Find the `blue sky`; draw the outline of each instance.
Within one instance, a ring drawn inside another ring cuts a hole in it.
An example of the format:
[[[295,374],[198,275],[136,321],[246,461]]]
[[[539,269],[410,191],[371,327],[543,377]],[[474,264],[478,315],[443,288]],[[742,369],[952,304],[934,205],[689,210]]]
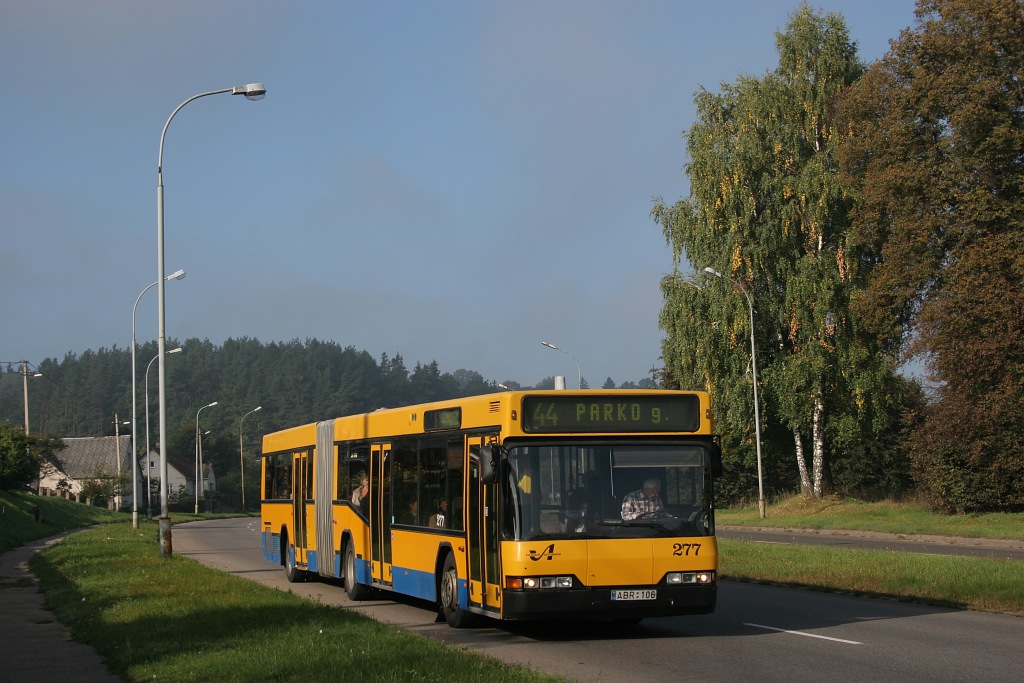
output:
[[[0,7],[0,286],[3,301],[0,361],[41,360],[102,348],[130,347],[135,298],[157,278],[156,167],[161,129],[175,107],[194,94],[252,82],[266,83],[267,97],[255,103],[227,95],[204,97],[185,106],[169,126],[164,153],[166,273],[184,267],[187,277],[166,285],[168,338],[254,338],[266,342],[314,338],[403,357],[409,368],[436,360],[444,372],[466,367],[491,380],[530,383],[560,373],[574,387],[577,368],[570,357],[541,346],[545,339],[574,355],[590,385],[639,380],[660,362],[660,279],[672,269],[671,254],[649,214],[654,196],[672,201],[687,195],[683,133],[694,122],[693,92],[776,66],[774,39],[798,1],[622,0],[479,2],[362,2],[3,0]],[[834,0],[810,6],[843,14],[864,60],[876,60],[914,19],[910,0]],[[158,337],[156,287],[140,300],[135,323],[139,343]]]

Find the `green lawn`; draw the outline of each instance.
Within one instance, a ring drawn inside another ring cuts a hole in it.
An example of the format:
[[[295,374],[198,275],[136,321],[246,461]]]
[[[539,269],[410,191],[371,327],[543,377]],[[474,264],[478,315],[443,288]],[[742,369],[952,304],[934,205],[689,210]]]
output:
[[[471,652],[447,647],[438,641],[376,621],[349,610],[325,606],[212,569],[180,556],[160,558],[155,522],[147,522],[135,531],[128,522],[80,532],[36,555],[31,564],[46,593],[47,605],[78,639],[94,646],[113,672],[132,680],[245,682],[256,681],[444,681],[542,682],[563,680]]]

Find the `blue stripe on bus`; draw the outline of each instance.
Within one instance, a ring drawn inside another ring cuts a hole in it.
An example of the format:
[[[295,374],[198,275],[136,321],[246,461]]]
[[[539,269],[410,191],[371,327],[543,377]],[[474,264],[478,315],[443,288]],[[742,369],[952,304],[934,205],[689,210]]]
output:
[[[393,567],[392,572],[393,589],[397,592],[433,602],[436,600],[435,575],[431,572],[425,572],[407,568]]]

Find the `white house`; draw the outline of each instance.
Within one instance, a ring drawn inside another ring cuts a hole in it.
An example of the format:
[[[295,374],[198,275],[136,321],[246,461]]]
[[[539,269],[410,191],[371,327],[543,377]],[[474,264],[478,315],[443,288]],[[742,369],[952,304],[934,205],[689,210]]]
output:
[[[132,499],[132,465],[130,435],[123,436],[64,438],[65,448],[52,456],[42,467],[39,488],[40,495],[57,495],[81,501],[84,484],[90,481],[114,482],[119,479],[126,484],[120,496],[114,496],[109,504],[116,509],[130,507]],[[141,479],[136,481],[144,485]]]
[[[139,510],[145,510],[148,503],[159,510],[160,503],[159,494],[155,493],[147,500],[147,483],[152,482],[154,487],[160,478],[159,450],[151,449],[147,457],[139,458],[134,489],[132,482],[132,463],[129,434],[117,437],[98,437],[64,438],[65,448],[52,456],[42,468],[39,489],[40,495],[60,496],[83,502],[83,486],[90,481],[108,482],[112,484],[120,479],[124,489],[108,503],[111,508],[125,510],[132,509],[133,491],[139,492]],[[190,494],[194,494],[195,470],[189,459],[168,455],[168,478],[170,496],[173,500],[182,486]],[[212,464],[203,463],[203,491],[215,491],[217,487]]]

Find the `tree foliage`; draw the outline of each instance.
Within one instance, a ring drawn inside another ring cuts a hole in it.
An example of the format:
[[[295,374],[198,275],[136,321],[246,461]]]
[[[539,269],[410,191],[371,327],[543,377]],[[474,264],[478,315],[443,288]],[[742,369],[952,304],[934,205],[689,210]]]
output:
[[[1016,0],[923,0],[918,3],[916,28],[905,32],[853,90],[843,107],[853,136],[843,149],[843,161],[862,196],[857,208],[854,252],[859,262],[872,264],[872,275],[856,305],[860,318],[892,348],[927,357],[932,380],[938,385],[934,401],[921,413],[921,427],[912,434],[911,449],[921,480],[938,506],[953,510],[977,510],[1024,506],[1024,238],[1024,10]]]
[[[41,466],[45,466],[47,456],[63,448],[63,442],[58,438],[46,435],[26,435],[23,430],[12,425],[0,423],[0,490],[15,490],[32,483],[39,477]]]
[[[26,434],[12,425],[0,424],[0,490],[14,490],[28,483],[37,476],[39,464],[38,460],[29,451]]]
[[[798,486],[808,495],[821,496],[830,486],[829,456],[858,459],[858,467],[845,468],[851,489],[867,485],[852,473],[874,474],[881,441],[873,437],[889,429],[902,386],[894,378],[892,358],[880,353],[872,338],[862,333],[850,311],[850,298],[865,274],[848,256],[852,199],[840,179],[836,150],[846,132],[836,124],[836,106],[843,93],[864,71],[842,18],[837,14],[820,15],[803,4],[791,17],[785,31],[776,34],[779,67],[760,78],[745,76],[713,93],[702,89],[695,97],[698,120],[686,134],[690,196],[670,206],[658,199],[651,214],[661,225],[677,266],[685,259],[699,271],[710,266],[725,276],[696,281],[676,271],[662,281],[665,304],[659,322],[667,334],[663,347],[665,385],[711,390],[718,430],[726,434],[724,445],[738,450],[748,476],[752,464],[754,437],[749,305],[755,308],[754,337],[765,405],[766,467],[779,476],[788,469],[777,459],[793,457]],[[784,480],[774,479],[777,489],[792,488],[792,473]],[[808,469],[805,453],[813,457]]]

